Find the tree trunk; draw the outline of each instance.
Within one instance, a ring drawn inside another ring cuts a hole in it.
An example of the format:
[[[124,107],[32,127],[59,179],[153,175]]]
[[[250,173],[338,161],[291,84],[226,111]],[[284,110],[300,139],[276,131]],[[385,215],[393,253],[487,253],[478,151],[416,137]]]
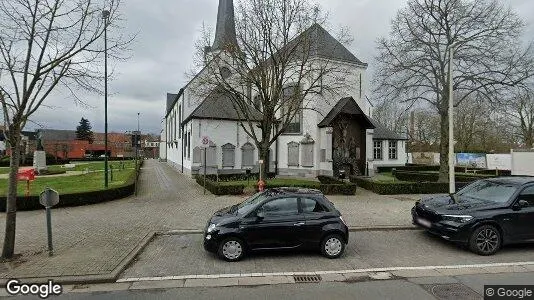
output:
[[[17,141],[13,144],[10,143],[11,152],[10,163],[10,168],[6,206],[6,220],[5,235],[2,253],[2,258],[9,259],[13,257],[14,253],[16,226],[16,215],[17,185],[17,175],[19,167],[21,146],[19,141],[16,136]]]
[[[448,182],[448,164],[449,160],[448,153],[449,141],[448,143],[449,134],[448,129],[449,121],[449,117],[447,112],[440,111],[440,165],[438,182]]]
[[[269,163],[270,165],[269,158],[269,146],[265,146],[262,142],[262,144],[259,149],[259,159],[264,161],[264,163],[260,165],[260,174],[262,174],[262,178],[265,182],[265,180],[269,172]]]

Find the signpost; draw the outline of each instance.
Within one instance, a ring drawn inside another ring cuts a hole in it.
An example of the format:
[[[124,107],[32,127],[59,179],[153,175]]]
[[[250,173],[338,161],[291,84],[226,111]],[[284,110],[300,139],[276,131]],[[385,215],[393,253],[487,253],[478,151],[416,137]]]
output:
[[[204,174],[203,185],[204,185],[203,189],[203,193],[206,194],[206,183],[207,157],[207,149],[209,146],[210,140],[208,136],[203,136],[201,139],[201,148],[205,149],[204,150],[204,158],[203,162]]]
[[[50,188],[46,188],[39,196],[39,201],[41,205],[45,206],[46,212],[47,233],[48,239],[48,244],[49,256],[53,256],[52,236],[51,213],[51,207],[59,203],[59,196],[58,192]]]

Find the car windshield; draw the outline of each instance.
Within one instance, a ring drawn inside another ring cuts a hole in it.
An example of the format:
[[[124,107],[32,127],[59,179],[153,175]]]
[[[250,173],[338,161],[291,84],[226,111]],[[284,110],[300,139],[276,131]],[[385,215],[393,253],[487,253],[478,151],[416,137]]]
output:
[[[479,201],[489,201],[499,203],[503,203],[507,202],[517,189],[517,186],[511,184],[499,182],[485,180],[481,180],[469,185],[463,189],[459,191],[456,195],[459,197],[461,202],[468,202],[472,199]]]
[[[258,192],[237,206],[237,213],[241,215],[249,213],[254,206],[258,203],[259,203],[264,200],[268,198],[267,197],[266,193],[262,192]]]

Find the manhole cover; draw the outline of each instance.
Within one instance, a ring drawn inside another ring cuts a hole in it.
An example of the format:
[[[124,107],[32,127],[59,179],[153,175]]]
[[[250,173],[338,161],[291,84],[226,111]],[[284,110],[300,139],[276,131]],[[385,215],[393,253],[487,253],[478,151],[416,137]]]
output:
[[[429,291],[432,295],[439,299],[445,299],[449,300],[460,299],[464,300],[465,299],[482,299],[478,294],[468,287],[462,284],[433,284],[431,285],[424,285],[425,289]]]
[[[318,275],[295,275],[294,278],[295,283],[317,283],[321,281],[321,277]]]

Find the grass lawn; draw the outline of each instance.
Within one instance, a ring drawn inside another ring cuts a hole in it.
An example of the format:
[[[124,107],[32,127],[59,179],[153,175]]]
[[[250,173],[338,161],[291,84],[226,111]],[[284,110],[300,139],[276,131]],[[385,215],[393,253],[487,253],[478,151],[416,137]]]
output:
[[[317,181],[302,179],[293,179],[278,178],[274,179],[266,180],[267,183],[275,184],[276,185],[282,185],[295,186],[301,184],[317,184],[318,187],[320,183]],[[254,187],[254,185],[258,182],[254,179],[252,179],[248,182],[248,186],[246,180],[244,181],[218,182],[220,183],[218,184],[225,185],[242,184],[249,187]]]
[[[63,168],[62,165],[52,165],[48,166],[48,170],[55,171],[59,170],[74,171],[84,171],[87,169],[90,171],[100,170],[104,170],[104,161],[99,161],[97,162],[74,162],[75,168]],[[135,160],[126,160],[124,161],[113,161],[108,162],[109,166],[112,166],[114,170],[120,169],[123,162],[125,168],[135,168]]]
[[[0,174],[8,174],[9,172],[9,167],[0,167]]]
[[[47,186],[55,190],[60,194],[102,190],[104,190],[104,172],[97,172],[87,174],[71,176],[46,177],[38,177],[30,184],[30,195],[39,195]],[[113,174],[113,181],[110,181],[109,188],[123,185],[129,177],[136,171],[133,168],[124,170],[114,169]],[[0,179],[0,195],[5,196],[7,193],[7,179]],[[20,181],[18,185],[18,195],[23,196],[25,192],[26,185],[26,181]]]

